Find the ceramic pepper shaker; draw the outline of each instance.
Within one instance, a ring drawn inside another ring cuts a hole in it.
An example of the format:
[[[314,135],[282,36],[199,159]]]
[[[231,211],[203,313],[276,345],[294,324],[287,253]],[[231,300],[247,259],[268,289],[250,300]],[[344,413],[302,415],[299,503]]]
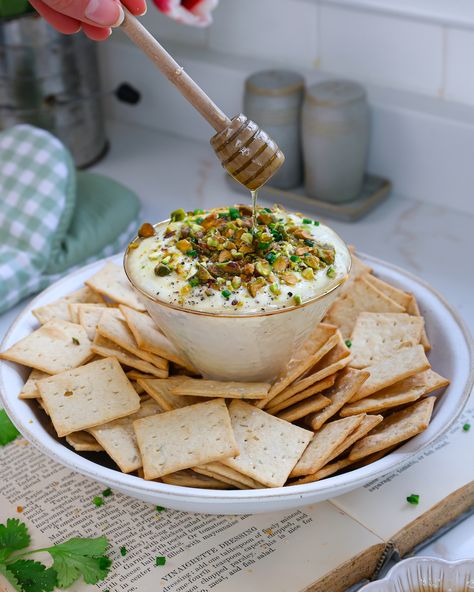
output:
[[[346,202],[357,198],[362,188],[365,172],[368,152],[370,129],[370,115],[365,90],[360,84],[346,80],[328,80],[309,87],[306,92],[302,113],[302,138],[305,172],[305,188],[308,196],[328,202]]]
[[[269,70],[255,73],[246,80],[244,102],[244,113],[270,134],[285,155],[286,160],[284,164],[271,180],[271,185],[281,189],[290,189],[302,184],[303,175],[300,130],[300,120],[304,91],[304,78],[296,72],[284,70]]]

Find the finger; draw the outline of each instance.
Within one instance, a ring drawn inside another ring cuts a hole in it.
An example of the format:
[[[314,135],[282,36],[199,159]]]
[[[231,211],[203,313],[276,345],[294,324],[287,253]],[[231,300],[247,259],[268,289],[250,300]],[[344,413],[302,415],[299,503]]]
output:
[[[145,14],[147,10],[146,0],[123,0],[122,3],[133,15],[137,16],[141,16]]]
[[[116,0],[40,0],[51,9],[57,12],[82,22],[101,27],[111,27],[118,26],[123,20],[124,13],[121,4]]]
[[[97,27],[83,22],[82,28],[87,37],[94,41],[105,41],[111,34],[113,30],[109,27]]]
[[[58,31],[64,34],[74,34],[81,30],[81,23],[77,20],[57,12],[53,10],[41,0],[30,0],[31,5],[36,9],[38,13]]]

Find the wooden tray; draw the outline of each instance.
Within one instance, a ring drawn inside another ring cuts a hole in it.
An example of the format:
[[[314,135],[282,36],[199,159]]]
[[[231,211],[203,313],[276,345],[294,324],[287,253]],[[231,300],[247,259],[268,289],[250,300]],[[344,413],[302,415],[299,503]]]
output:
[[[290,190],[281,190],[268,185],[263,186],[259,191],[259,197],[267,201],[280,204],[292,210],[302,210],[306,213],[311,213],[344,221],[356,221],[370,212],[388,197],[392,188],[391,182],[383,177],[367,174],[359,197],[351,202],[336,204],[322,201],[306,196],[303,187]],[[239,190],[248,197],[248,190],[228,175],[226,180],[235,189]]]

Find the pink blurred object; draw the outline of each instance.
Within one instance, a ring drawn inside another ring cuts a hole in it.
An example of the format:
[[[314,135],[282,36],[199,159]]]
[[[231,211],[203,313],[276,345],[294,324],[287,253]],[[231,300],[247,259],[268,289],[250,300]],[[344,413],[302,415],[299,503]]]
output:
[[[217,6],[219,0],[152,0],[159,10],[171,18],[181,23],[201,27],[205,27],[212,23],[211,11]]]

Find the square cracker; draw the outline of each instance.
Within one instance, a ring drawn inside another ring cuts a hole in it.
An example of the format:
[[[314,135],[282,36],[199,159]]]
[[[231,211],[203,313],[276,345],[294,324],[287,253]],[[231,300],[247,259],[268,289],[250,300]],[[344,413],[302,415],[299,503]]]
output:
[[[142,303],[137,293],[128,280],[123,268],[109,261],[105,266],[84,283],[95,291],[111,299],[115,302],[126,305],[141,311],[146,311],[145,307]]]
[[[135,413],[140,408],[140,398],[133,388],[119,364],[115,358],[107,358],[86,365],[76,369],[69,370],[58,375],[44,379],[38,384],[41,396],[46,406],[58,435],[62,437],[76,431],[83,430]]]
[[[343,340],[338,330],[336,337],[336,345],[314,365],[308,370],[306,374],[274,398],[271,402],[272,406],[278,404],[302,391],[306,390],[314,384],[334,374],[345,367],[350,363],[350,352]]]
[[[152,353],[141,350],[138,346],[126,322],[116,317],[113,309],[104,311],[101,316],[97,328],[97,333],[139,358],[143,359],[157,367],[163,370],[168,370],[168,361]]]
[[[422,396],[426,396],[435,391],[448,385],[450,381],[432,370],[431,368],[413,375],[396,383],[387,389],[385,389],[376,394],[382,394],[390,391],[403,392],[401,391],[417,388],[422,389]]]
[[[51,375],[33,368],[27,380],[23,386],[19,396],[20,399],[40,398],[40,394],[37,387],[37,381],[50,376]]]
[[[384,420],[383,415],[371,415],[361,414],[358,416],[363,418],[358,427],[332,452],[326,460],[326,464],[339,456],[356,442],[365,436],[379,424]]]
[[[430,364],[425,354],[425,350],[421,344],[416,346],[402,349],[367,367],[366,369],[370,374],[369,378],[355,394],[351,402],[357,401],[394,384],[399,381],[430,368]]]
[[[138,445],[142,456],[145,479],[154,479],[180,470],[207,463],[228,458],[239,453],[232,429],[228,410],[224,400],[215,399],[210,401],[136,420],[133,424],[137,438]]]
[[[63,320],[53,320],[47,322],[38,329],[19,341],[6,351],[0,354],[0,358],[19,363],[52,375],[81,365],[93,356],[91,344],[83,327]]]
[[[229,407],[232,425],[240,454],[234,458],[221,461],[226,465],[268,487],[282,487],[287,479],[289,474],[301,456],[313,436],[312,432],[299,427],[273,416],[245,402],[234,400]]]
[[[362,413],[373,413],[382,412],[389,409],[413,402],[421,398],[423,392],[421,388],[404,389],[402,390],[394,389],[395,385],[394,385],[360,400],[346,405],[340,411],[341,418]]]
[[[115,357],[122,365],[137,369],[147,374],[150,374],[159,378],[166,378],[168,375],[168,371],[157,367],[149,362],[135,356],[109,340],[97,334],[91,347],[93,352],[103,357]]]
[[[70,318],[73,323],[81,324],[80,319],[79,313],[82,308],[86,307],[89,309],[95,309],[99,308],[102,312],[106,307],[107,309],[107,305],[104,301],[103,303],[69,303],[68,306],[69,314]]]
[[[150,352],[190,370],[196,371],[189,361],[159,329],[152,318],[146,313],[142,313],[124,305],[119,306],[131,331],[140,349]]]
[[[171,390],[173,385],[176,382],[181,382],[189,379],[186,377],[173,376],[165,379],[141,378],[137,378],[137,384],[143,388],[147,394],[151,397],[166,411],[170,411],[203,402],[201,398],[188,396],[184,397],[172,394]]]
[[[88,430],[119,467],[122,472],[127,473],[133,472],[142,466],[142,459],[137,445],[135,433],[133,427],[134,420],[163,412],[161,408],[154,400],[148,399],[141,402],[140,409],[135,413],[126,417],[101,425],[95,427]]]
[[[68,307],[69,303],[104,303],[103,297],[86,286],[49,304],[37,308],[32,310],[33,315],[37,318],[40,323],[44,324],[49,321],[58,319],[71,322],[71,319]]]
[[[284,409],[289,407],[323,391],[331,387],[334,383],[337,377],[337,372],[320,381],[306,389],[301,391],[287,399],[283,400],[271,407],[266,408],[265,411],[270,414],[275,415]]]
[[[348,280],[341,286],[340,293],[342,295],[350,291],[353,283],[358,277],[370,274],[373,269],[368,266],[356,256],[354,248],[355,247],[349,246],[352,262],[350,274]]]
[[[411,295],[410,301],[407,307],[408,314],[416,316],[422,316],[419,309],[418,304],[414,295]],[[428,336],[426,332],[426,327],[422,330],[421,342],[425,349],[425,351],[429,351],[431,349],[431,345]]]
[[[425,321],[420,317],[411,316],[404,313],[361,313],[357,319],[351,338],[351,351],[352,357],[350,365],[356,368],[363,368],[372,364],[392,353],[404,347],[411,347],[419,344]]]
[[[243,481],[236,481],[230,477],[224,476],[220,476],[213,471],[209,470],[205,468],[198,467],[194,467],[192,470],[196,473],[200,475],[215,479],[227,484],[229,489],[231,488],[244,489],[249,489],[249,487],[241,482]]]
[[[219,462],[215,462],[211,463],[208,463],[199,467],[194,467],[195,471],[205,474],[204,471],[205,471],[218,479],[227,479],[231,484],[235,485],[239,488],[254,489],[262,488],[263,485],[233,469]]]
[[[232,381],[224,382],[212,380],[196,379],[191,378],[181,381],[177,381],[171,385],[171,393],[175,395],[214,398],[260,399],[265,398],[268,394],[271,385],[269,383],[249,382],[234,382]]]
[[[78,308],[79,323],[83,326],[90,340],[93,341],[95,338],[97,330],[97,326],[104,311],[104,309],[100,307],[92,306],[88,304],[81,304]],[[118,308],[107,308],[107,312],[124,321],[122,314]]]
[[[338,326],[345,340],[349,338],[355,325],[357,318],[361,312],[391,312],[400,313],[405,312],[404,308],[375,287],[362,275],[353,282],[351,290],[337,299],[331,307],[325,318],[325,322]]]
[[[353,465],[356,461],[349,460],[348,457],[340,460],[332,462],[327,464],[315,473],[304,476],[292,482],[288,483],[288,485],[297,485],[314,482],[328,477],[351,465]]]
[[[79,452],[100,452],[104,450],[102,446],[98,443],[92,435],[85,431],[79,431],[69,434],[66,438],[67,443],[76,451]]]
[[[307,398],[283,410],[275,415],[279,418],[290,422],[294,422],[313,412],[319,411],[330,404],[331,400],[320,393]]]
[[[277,379],[272,386],[267,397],[257,402],[256,405],[259,409],[270,405],[269,402],[273,399],[301,376],[337,344],[337,327],[322,323],[316,327],[311,336],[301,347],[290,361],[285,370]]]
[[[366,278],[373,286],[383,292],[386,296],[390,298],[396,302],[406,310],[408,306],[411,299],[411,295],[398,288],[371,274],[366,276]]]
[[[350,460],[357,460],[364,457],[384,449],[400,443],[418,434],[428,427],[436,397],[428,397],[409,406],[385,418],[384,421],[365,437],[357,442],[352,448],[349,454]]]
[[[315,430],[320,429],[322,425],[337,413],[351,398],[360,388],[369,377],[369,373],[363,370],[359,370],[346,368],[339,375],[333,387],[323,393],[327,397],[331,400],[331,404],[320,411],[310,414],[305,418],[304,423]]]
[[[362,422],[364,416],[354,416],[354,417],[337,420],[328,423],[315,433],[313,438],[296,465],[291,472],[290,477],[296,477],[315,473],[324,466],[330,456],[344,441]]]
[[[184,487],[190,487],[202,489],[230,489],[229,484],[214,478],[201,474],[189,469],[179,471],[163,476],[162,481],[167,484]]]

